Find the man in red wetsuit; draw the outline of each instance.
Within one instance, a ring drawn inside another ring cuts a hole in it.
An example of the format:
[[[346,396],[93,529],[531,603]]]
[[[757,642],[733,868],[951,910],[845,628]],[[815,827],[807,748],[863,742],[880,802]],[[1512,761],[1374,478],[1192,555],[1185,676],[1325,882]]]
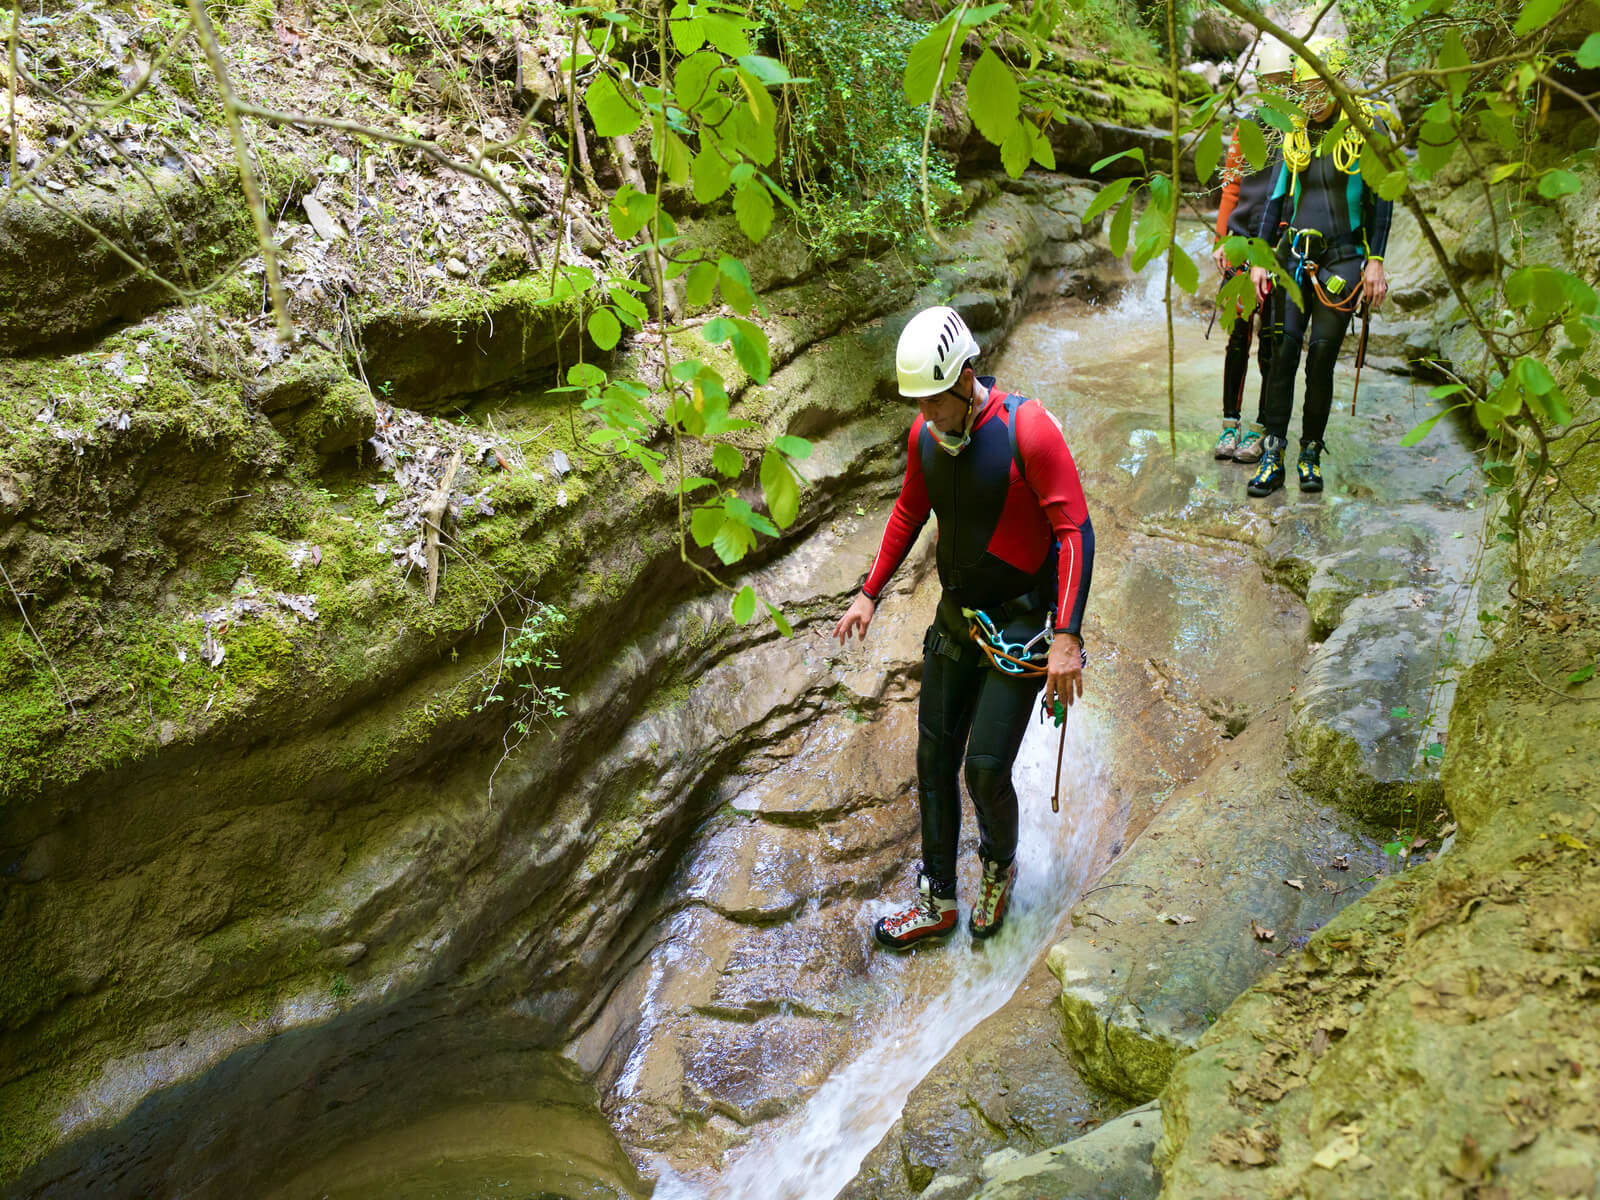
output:
[[[947,306],[922,310],[908,323],[897,345],[899,391],[921,410],[910,428],[906,477],[864,585],[834,630],[839,641],[865,635],[886,584],[913,544],[931,510],[938,518],[937,565],[943,590],[934,622],[925,636],[917,766],[924,857],[913,904],[878,921],[873,933],[879,944],[898,949],[950,933],[957,924],[956,859],[961,813],[958,779],[962,765],[978,819],[982,884],[968,923],[973,937],[988,938],[1002,926],[1015,873],[1018,801],[1011,769],[1042,684],[1052,712],[1081,696],[1084,655],[1079,633],[1093,565],[1093,532],[1078,474],[1058,423],[1039,403],[1009,395],[975,375],[970,363],[980,350],[960,315]],[[1009,645],[1048,646],[1045,677],[1000,670],[972,636],[973,613],[983,612]]]

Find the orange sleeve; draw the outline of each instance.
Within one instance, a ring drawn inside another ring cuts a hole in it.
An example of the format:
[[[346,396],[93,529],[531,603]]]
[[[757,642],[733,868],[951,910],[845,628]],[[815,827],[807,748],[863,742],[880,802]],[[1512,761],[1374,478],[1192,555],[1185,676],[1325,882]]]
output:
[[[1227,227],[1230,216],[1236,206],[1239,195],[1239,183],[1244,163],[1236,128],[1230,142],[1223,170],[1223,189],[1219,203],[1216,230],[1216,237],[1218,244],[1228,236]]]

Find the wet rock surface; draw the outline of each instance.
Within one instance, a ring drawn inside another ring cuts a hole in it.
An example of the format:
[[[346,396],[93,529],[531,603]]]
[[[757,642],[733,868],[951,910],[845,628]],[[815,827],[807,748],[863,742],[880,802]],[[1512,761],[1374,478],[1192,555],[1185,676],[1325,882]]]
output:
[[[1152,1102],[1128,1111],[1078,1139],[1037,1154],[1012,1159],[999,1153],[984,1162],[981,1189],[972,1194],[972,1200],[1039,1200],[1044,1197],[1071,1197],[1075,1200],[1155,1200],[1161,1189],[1161,1179],[1152,1164],[1152,1153],[1160,1136],[1162,1115],[1160,1105]]]

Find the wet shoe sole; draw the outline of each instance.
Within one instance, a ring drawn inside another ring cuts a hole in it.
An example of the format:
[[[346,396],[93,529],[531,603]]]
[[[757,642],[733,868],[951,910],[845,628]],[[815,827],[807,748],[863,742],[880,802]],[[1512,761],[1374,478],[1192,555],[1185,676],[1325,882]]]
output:
[[[911,939],[900,941],[889,940],[882,936],[876,926],[873,931],[874,942],[882,948],[893,951],[905,951],[925,943],[935,943],[940,942],[956,930],[960,922],[953,922],[949,928],[922,933]]]

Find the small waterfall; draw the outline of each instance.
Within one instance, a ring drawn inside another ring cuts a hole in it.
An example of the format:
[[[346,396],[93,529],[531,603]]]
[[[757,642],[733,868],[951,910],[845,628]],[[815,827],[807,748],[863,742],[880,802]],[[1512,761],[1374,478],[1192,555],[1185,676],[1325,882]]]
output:
[[[1002,934],[980,950],[967,947],[965,931],[951,936],[945,946],[916,956],[936,955],[948,974],[929,999],[909,999],[884,1013],[866,1047],[850,1064],[835,1072],[788,1122],[736,1153],[717,1178],[702,1184],[663,1169],[654,1195],[657,1200],[829,1200],[853,1177],[861,1162],[899,1116],[909,1091],[972,1029],[1009,999],[1052,939],[1063,917],[1083,890],[1093,867],[1109,790],[1109,770],[1099,751],[1096,716],[1080,704],[1068,725],[1064,748],[1062,812],[1051,813],[1048,800],[1054,788],[1058,731],[1035,720],[1024,739],[1013,774],[1021,801],[1017,881],[1012,911]],[[884,954],[883,968],[904,976],[913,964]],[[887,900],[862,918],[871,922],[895,905]]]
[[[1150,260],[1125,289],[1115,305],[1108,310],[1107,316],[1123,323],[1147,326],[1165,322],[1165,270],[1167,255],[1165,251]],[[1203,229],[1180,230],[1179,244],[1196,262],[1203,279],[1214,270],[1209,261],[1213,238],[1212,231]],[[1180,305],[1186,302],[1188,295],[1174,284],[1174,301]]]

